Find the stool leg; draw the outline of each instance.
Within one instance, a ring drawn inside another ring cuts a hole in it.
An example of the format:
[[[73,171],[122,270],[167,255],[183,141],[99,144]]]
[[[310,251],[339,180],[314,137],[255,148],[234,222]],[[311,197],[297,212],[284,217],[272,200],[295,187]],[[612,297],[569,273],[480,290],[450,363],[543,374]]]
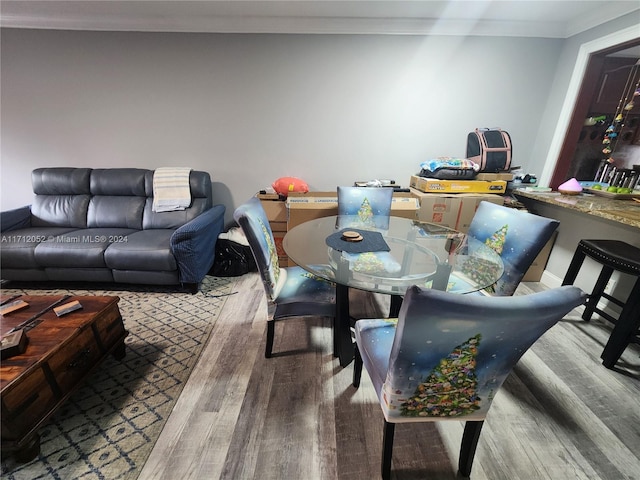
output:
[[[640,278],[638,278],[632,291],[618,320],[602,353],[603,365],[608,368],[612,368],[618,360],[628,345],[640,326]]]
[[[612,268],[605,266],[604,265],[598,278],[591,294],[590,294],[585,306],[585,309],[582,316],[583,320],[588,321],[590,320],[599,301],[613,272]]]
[[[575,280],[580,269],[582,265],[586,255],[580,246],[578,245],[562,283],[562,285],[572,285]]]

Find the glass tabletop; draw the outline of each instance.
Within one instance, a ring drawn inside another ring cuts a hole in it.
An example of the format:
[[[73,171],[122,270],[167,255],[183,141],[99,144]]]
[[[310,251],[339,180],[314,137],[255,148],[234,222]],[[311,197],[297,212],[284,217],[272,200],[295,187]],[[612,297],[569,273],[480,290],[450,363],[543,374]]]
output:
[[[398,217],[374,217],[363,222],[358,216],[343,216],[324,217],[306,222],[289,230],[283,240],[283,248],[291,260],[314,275],[354,288],[393,295],[403,295],[409,286],[416,285],[426,288],[435,288],[456,293],[467,293],[484,288],[494,283],[503,274],[503,264],[499,255],[487,245],[463,233],[435,224]],[[356,232],[363,238],[359,242],[348,241],[342,234],[346,231]]]

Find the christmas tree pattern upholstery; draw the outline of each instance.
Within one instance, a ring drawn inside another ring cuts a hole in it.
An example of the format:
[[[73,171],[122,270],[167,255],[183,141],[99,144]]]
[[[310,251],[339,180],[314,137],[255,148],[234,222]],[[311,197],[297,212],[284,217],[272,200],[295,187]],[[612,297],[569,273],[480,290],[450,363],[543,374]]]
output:
[[[354,228],[377,230],[388,230],[389,227],[394,188],[390,187],[357,187],[337,186],[338,206],[337,229]],[[390,276],[400,274],[401,266],[388,252],[370,252],[363,254],[352,254],[342,253],[353,267],[355,272],[364,267],[368,269],[377,268],[379,273]],[[394,305],[400,302],[400,297],[392,296]]]
[[[479,206],[472,220],[467,235],[480,240],[493,249],[501,256],[504,264],[504,271],[500,279],[493,285],[487,288],[483,293],[492,295],[505,296],[513,295],[526,272],[559,225],[558,221],[488,202],[482,201]],[[471,260],[462,269],[465,274],[472,276],[483,275],[483,266],[480,260]]]
[[[338,204],[337,229],[350,228],[355,228],[367,230],[388,230],[392,202],[393,188],[387,187],[353,187],[337,186]],[[352,266],[353,270],[372,274],[381,273],[392,275],[400,272],[400,266],[388,252],[367,252],[358,254],[342,253]]]
[[[382,229],[388,229],[392,203],[393,188],[389,187],[353,187],[337,186],[338,206],[338,215],[340,215],[340,222],[348,221],[349,224],[340,223],[339,228],[353,227],[366,229],[368,227]]]
[[[275,308],[272,318],[268,318],[267,329],[267,338],[264,357],[271,358],[275,331],[275,321],[291,317],[314,316],[330,317],[335,318],[335,285],[312,275],[299,266],[283,268],[279,266],[278,256],[274,239],[266,214],[259,200],[254,197],[236,209],[233,216],[235,220],[243,230],[253,254],[269,302],[273,304]]]
[[[541,335],[573,309],[586,301],[587,296],[581,289],[562,287],[524,296],[505,296],[462,295],[414,286],[408,289],[397,320],[382,319],[360,320],[355,323],[356,353],[353,381],[355,388],[359,386],[362,368],[366,368],[378,396],[385,420],[382,471],[384,480],[390,477],[391,461],[394,427],[396,423],[453,420],[466,421],[459,460],[459,472],[465,476],[469,475],[483,422],[498,390],[519,359]]]

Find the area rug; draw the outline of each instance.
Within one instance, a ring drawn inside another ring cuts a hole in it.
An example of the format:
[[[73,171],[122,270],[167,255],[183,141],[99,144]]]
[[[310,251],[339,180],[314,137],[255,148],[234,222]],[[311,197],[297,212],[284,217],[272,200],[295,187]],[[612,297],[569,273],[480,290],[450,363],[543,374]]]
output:
[[[19,464],[9,455],[3,455],[1,478],[9,480],[94,480],[133,480],[137,478],[180,394],[206,342],[228,295],[232,293],[233,279],[205,277],[199,292],[194,294],[164,288],[144,287],[123,290],[100,286],[101,290],[13,288],[12,283],[2,290],[4,297],[18,294],[49,295],[116,295],[120,297],[119,308],[129,334],[126,340],[126,356],[121,362],[110,357],[102,363],[39,432],[41,439],[41,454],[27,464]]]

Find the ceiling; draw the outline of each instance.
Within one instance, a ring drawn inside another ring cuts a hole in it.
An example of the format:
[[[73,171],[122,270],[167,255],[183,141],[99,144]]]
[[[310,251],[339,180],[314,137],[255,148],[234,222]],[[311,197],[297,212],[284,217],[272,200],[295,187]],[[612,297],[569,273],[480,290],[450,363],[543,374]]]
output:
[[[583,1],[523,0],[428,0],[424,1],[316,0],[292,1],[270,0],[197,1],[183,0],[161,1],[102,1],[98,0],[74,1],[59,1],[1,0],[0,5],[0,27],[86,30],[245,33],[314,33],[479,35],[566,38],[621,16],[636,11],[640,26],[640,2],[636,0]]]

